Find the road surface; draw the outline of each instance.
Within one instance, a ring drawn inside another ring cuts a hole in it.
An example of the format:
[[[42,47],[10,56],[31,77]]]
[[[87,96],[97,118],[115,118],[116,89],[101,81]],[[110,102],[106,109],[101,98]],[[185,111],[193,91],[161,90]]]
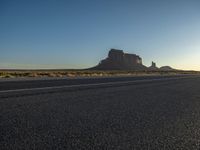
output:
[[[200,76],[175,76],[155,77],[122,77],[94,79],[54,80],[22,81],[4,81],[0,82],[0,149],[5,150],[10,150],[14,149],[25,150],[31,149],[38,150],[54,150],[58,149],[89,150],[102,150],[149,149],[168,150],[175,149],[200,149]]]

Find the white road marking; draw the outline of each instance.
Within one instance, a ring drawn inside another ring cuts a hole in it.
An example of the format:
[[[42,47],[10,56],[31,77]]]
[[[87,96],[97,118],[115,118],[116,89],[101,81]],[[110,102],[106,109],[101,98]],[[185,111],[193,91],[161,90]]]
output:
[[[192,77],[175,77],[171,78],[167,78],[153,79],[143,79],[139,80],[127,81],[119,81],[100,83],[83,84],[73,85],[56,86],[49,87],[33,88],[17,89],[12,90],[8,90],[0,91],[0,94],[3,93],[21,92],[29,91],[46,90],[50,90],[61,89],[65,88],[82,87],[98,86],[103,85],[115,85],[120,84],[137,83],[150,82],[155,81],[159,81],[172,80],[177,79],[190,78]]]

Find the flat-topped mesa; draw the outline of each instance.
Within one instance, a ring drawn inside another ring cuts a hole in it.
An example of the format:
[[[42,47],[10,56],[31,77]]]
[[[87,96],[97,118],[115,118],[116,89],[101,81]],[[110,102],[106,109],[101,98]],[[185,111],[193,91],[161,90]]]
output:
[[[123,50],[113,49],[111,49],[108,54],[108,57],[100,62],[97,66],[92,69],[101,69],[118,70],[144,70],[147,68],[143,65],[142,64],[142,58],[135,54],[132,54],[124,53]]]
[[[106,58],[112,61],[121,62],[123,62],[124,58],[124,54],[123,50],[111,49],[108,54],[108,58]]]
[[[108,52],[108,57],[105,59],[101,60],[99,64],[94,67],[88,69],[97,70],[128,70],[145,71],[159,71],[157,70],[167,71],[176,70],[168,66],[166,66],[159,68],[156,65],[156,63],[152,62],[152,65],[149,67],[144,66],[142,63],[142,58],[139,56],[135,54],[124,53],[123,50],[115,49],[110,49],[109,54]]]
[[[129,66],[133,65],[142,64],[142,60],[139,56],[134,54],[124,53],[123,50],[112,49],[109,51],[108,58],[106,59],[110,59],[112,61],[120,62],[125,64]]]

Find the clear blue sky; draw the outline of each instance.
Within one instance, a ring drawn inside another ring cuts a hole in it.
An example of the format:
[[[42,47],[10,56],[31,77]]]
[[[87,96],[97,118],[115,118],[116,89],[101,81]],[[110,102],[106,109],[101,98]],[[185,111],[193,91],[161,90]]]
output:
[[[131,53],[135,53],[141,56],[145,65],[149,66],[151,61],[155,61],[158,66],[169,65],[176,68],[183,69],[189,69],[200,70],[200,0],[0,0],[0,68],[29,68],[33,69],[38,68],[84,68],[96,65],[99,61],[107,56],[107,53],[110,48],[117,48],[122,49],[126,52]]]

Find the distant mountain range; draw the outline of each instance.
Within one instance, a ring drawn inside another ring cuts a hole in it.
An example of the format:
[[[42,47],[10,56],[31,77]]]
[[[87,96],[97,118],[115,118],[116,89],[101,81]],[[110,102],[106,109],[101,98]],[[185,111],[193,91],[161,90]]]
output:
[[[124,53],[123,50],[115,49],[110,49],[109,54],[108,52],[108,57],[100,61],[100,63],[94,67],[88,69],[95,70],[148,70],[155,71],[159,70],[164,71],[171,71],[176,70],[169,66],[164,66],[159,68],[157,67],[155,62],[152,62],[152,65],[149,67],[146,66],[142,64],[142,58],[139,56],[135,54]]]

